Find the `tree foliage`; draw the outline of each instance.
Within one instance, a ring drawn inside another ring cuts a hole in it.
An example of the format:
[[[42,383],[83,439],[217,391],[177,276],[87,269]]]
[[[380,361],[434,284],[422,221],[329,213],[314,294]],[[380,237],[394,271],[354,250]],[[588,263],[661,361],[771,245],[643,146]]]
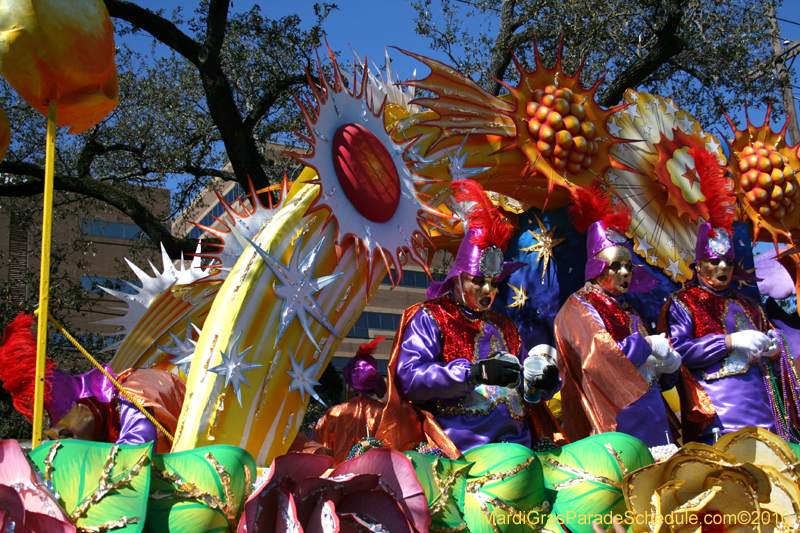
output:
[[[297,15],[272,20],[262,14],[258,5],[244,13],[229,13],[230,0],[204,0],[189,18],[179,9],[167,17],[163,11],[156,13],[124,0],[105,1],[122,41],[117,54],[120,89],[120,105],[102,122],[85,133],[71,136],[59,131],[54,189],[107,204],[127,215],[155,242],[162,242],[172,258],[194,251],[195,243],[171,235],[171,221],[213,177],[238,181],[248,192],[250,179],[258,190],[278,181],[285,171],[266,158],[264,147],[268,142],[293,140],[293,132],[304,125],[291,95],[303,95],[308,85],[306,69],[313,70],[314,51],[323,35],[322,22],[334,5],[315,5],[316,23],[310,30],[302,30]],[[4,82],[0,88],[0,104],[7,111],[12,127],[12,144],[0,170],[7,177],[0,186],[0,198],[32,197],[43,192],[45,120],[22,101]],[[175,191],[170,212],[156,213],[141,186],[162,187],[169,185]],[[125,36],[144,34],[153,38],[152,54],[140,54],[124,44]],[[5,204],[13,211],[14,201]]]
[[[560,39],[564,40],[563,67],[568,74],[574,72],[585,58],[582,82],[587,87],[606,74],[598,93],[598,103],[607,107],[619,104],[626,89],[637,88],[673,99],[703,124],[709,126],[721,122],[723,108],[734,112],[747,102],[758,105],[778,98],[772,53],[769,3],[751,0],[526,0],[414,0],[412,4],[418,12],[416,32],[430,38],[432,48],[446,53],[454,65],[465,74],[476,76],[487,91],[496,95],[502,92],[498,81],[514,81],[516,72],[512,63],[512,51],[527,70],[535,68],[533,33],[546,67],[551,68],[555,62]]]

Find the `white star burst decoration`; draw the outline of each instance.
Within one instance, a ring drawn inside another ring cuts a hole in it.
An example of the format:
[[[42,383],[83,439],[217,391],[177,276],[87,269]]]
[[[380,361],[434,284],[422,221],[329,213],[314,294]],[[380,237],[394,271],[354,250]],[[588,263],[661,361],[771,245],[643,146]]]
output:
[[[275,345],[275,347],[296,315],[306,334],[318,350],[322,350],[310,330],[307,313],[309,313],[326,327],[339,339],[339,336],[325,314],[321,310],[313,295],[343,274],[343,272],[315,279],[311,278],[319,256],[319,252],[324,242],[324,236],[319,242],[306,256],[300,264],[299,258],[303,243],[303,236],[301,232],[294,249],[288,265],[284,265],[277,259],[266,252],[256,244],[250,241],[259,255],[263,258],[269,268],[283,285],[273,287],[276,295],[284,300]]]
[[[183,340],[170,331],[169,333],[173,341],[174,345],[170,347],[160,346],[155,346],[165,353],[174,357],[169,362],[175,365],[178,371],[183,371],[184,375],[188,376],[197,343],[192,338],[194,330],[200,333],[200,329],[192,324],[191,319],[189,319]]]
[[[141,288],[127,281],[123,281],[135,291],[134,295],[100,286],[103,291],[127,303],[127,308],[112,308],[126,311],[123,315],[101,320],[94,323],[121,327],[122,331],[106,335],[122,335],[121,339],[107,347],[103,351],[115,349],[122,345],[126,336],[132,331],[143,317],[152,303],[160,294],[177,286],[186,285],[206,277],[207,273],[201,267],[201,261],[200,257],[194,257],[187,269],[181,256],[180,270],[176,269],[162,244],[161,248],[163,272],[159,272],[157,268],[150,262],[150,266],[155,276],[151,277],[126,258],[125,260],[142,285]]]
[[[289,349],[290,361],[293,370],[286,371],[292,379],[289,388],[289,392],[299,390],[304,401],[306,392],[320,403],[326,405],[312,388],[321,384],[315,378],[324,360],[322,357],[315,363],[308,368],[304,369],[301,362],[296,361],[291,349]]]
[[[264,366],[259,364],[248,363],[244,361],[252,345],[240,353],[238,350],[238,346],[241,336],[241,332],[233,344],[228,353],[221,351],[222,363],[208,370],[210,372],[225,376],[225,389],[231,383],[241,407],[242,404],[241,399],[241,383],[249,387],[249,383],[244,376],[244,372],[251,369]]]

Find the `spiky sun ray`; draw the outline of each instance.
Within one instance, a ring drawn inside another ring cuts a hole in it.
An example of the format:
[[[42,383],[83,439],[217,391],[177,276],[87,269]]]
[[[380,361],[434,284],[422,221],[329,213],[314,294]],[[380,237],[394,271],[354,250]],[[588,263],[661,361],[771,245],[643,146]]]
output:
[[[358,256],[362,247],[366,256],[368,277],[367,290],[371,285],[375,262],[381,259],[388,270],[393,265],[398,276],[392,280],[394,286],[400,281],[406,254],[428,272],[426,242],[430,243],[422,214],[442,215],[418,196],[415,183],[425,181],[411,173],[402,157],[410,145],[394,142],[384,127],[385,97],[376,109],[374,91],[369,85],[369,75],[354,73],[351,90],[344,86],[335,56],[331,53],[332,74],[330,78],[323,72],[319,55],[317,59],[319,83],[313,83],[309,72],[310,85],[314,98],[304,103],[296,99],[307,124],[308,136],[300,135],[313,147],[310,154],[288,154],[316,171],[321,192],[308,212],[327,210],[328,214],[323,227],[333,220],[336,225],[335,240],[337,255],[340,259],[344,250],[351,240]]]
[[[418,98],[412,102],[430,108],[436,114],[418,121],[420,125],[438,128],[439,134],[429,147],[428,151],[452,136],[485,136],[497,145],[493,154],[480,155],[484,157],[517,150],[525,156],[515,175],[530,178],[529,188],[541,183],[546,187],[545,205],[556,186],[569,187],[572,183],[587,184],[600,177],[610,167],[623,167],[611,156],[611,146],[623,141],[611,135],[606,126],[606,119],[621,108],[602,109],[595,101],[595,95],[602,79],[586,90],[579,81],[582,65],[571,77],[563,71],[561,60],[563,41],[560,47],[554,69],[544,69],[534,40],[536,67],[532,72],[526,71],[515,56],[514,61],[520,73],[520,82],[515,88],[503,83],[509,94],[498,98],[486,92],[474,82],[443,63],[408,52],[403,52],[421,61],[431,69],[431,74],[424,79],[404,82],[409,85],[435,93],[436,97]],[[525,196],[526,189],[514,198],[539,204],[537,196]],[[481,167],[482,160],[472,161],[471,167]]]
[[[209,270],[209,280],[224,280],[249,243],[283,206],[283,202],[287,194],[287,178],[285,174],[280,187],[280,199],[277,204],[273,204],[271,194],[267,193],[268,205],[262,203],[251,180],[249,180],[250,193],[244,197],[230,203],[215,190],[216,195],[225,212],[223,218],[213,217],[221,224],[220,228],[193,223],[197,227],[209,233],[219,239],[219,243],[205,243],[205,247],[211,247],[212,251],[200,252],[193,255],[211,260],[204,268]],[[249,200],[250,206],[246,205],[245,200]]]
[[[790,147],[786,142],[787,119],[779,132],[773,132],[769,124],[772,108],[770,104],[762,125],[757,127],[752,124],[747,113],[747,124],[745,130],[739,130],[727,115],[728,122],[734,134],[733,143],[728,145],[732,156],[728,168],[734,178],[734,187],[742,208],[741,219],[751,221],[752,241],[763,240],[774,243],[777,249],[778,241],[796,242],[792,232],[800,229],[800,210],[797,205],[800,198],[798,191],[798,174],[800,170],[799,144]],[[769,235],[768,239],[759,239],[764,232]]]

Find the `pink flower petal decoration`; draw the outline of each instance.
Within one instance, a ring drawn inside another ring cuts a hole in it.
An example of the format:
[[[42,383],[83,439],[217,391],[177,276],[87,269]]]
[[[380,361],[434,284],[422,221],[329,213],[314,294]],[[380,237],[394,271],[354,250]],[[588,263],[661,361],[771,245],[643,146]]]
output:
[[[315,509],[312,514],[308,524],[305,529],[305,533],[340,533],[340,520],[336,513],[336,508],[332,501],[322,501]]]
[[[427,499],[423,489],[417,478],[410,460],[400,452],[387,448],[375,448],[354,459],[343,463],[333,470],[331,477],[347,474],[360,474],[371,473],[380,475],[379,485],[385,489],[400,505],[415,531],[419,532],[428,531],[431,521]]]
[[[384,530],[394,533],[412,533],[412,528],[398,503],[388,493],[375,491],[348,494],[337,504],[337,512],[342,522],[348,521],[375,525],[379,524]]]
[[[0,489],[6,489],[10,489],[23,507],[26,527],[32,532],[63,533],[75,533],[75,528],[64,511],[53,497],[41,484],[16,440],[1,440],[0,445]],[[13,506],[16,504],[7,499],[0,501],[0,507],[4,508],[6,504]],[[18,523],[16,531],[20,531]]]

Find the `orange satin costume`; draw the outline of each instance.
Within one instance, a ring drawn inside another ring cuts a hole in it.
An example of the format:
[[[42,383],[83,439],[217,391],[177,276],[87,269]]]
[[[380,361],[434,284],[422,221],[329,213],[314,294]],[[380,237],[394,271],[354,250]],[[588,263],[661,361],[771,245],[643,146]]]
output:
[[[593,428],[601,433],[616,431],[617,425],[616,415],[623,409],[637,400],[649,390],[648,383],[620,349],[608,331],[597,322],[587,307],[572,294],[556,316],[554,327],[559,356],[558,360],[559,372],[563,382],[561,392],[563,423],[567,438],[574,441],[590,436]]]
[[[337,465],[345,461],[352,447],[367,436],[367,427],[369,431],[369,436],[374,437],[377,431],[386,403],[365,395],[359,395],[343,403],[331,407],[318,421],[314,433],[314,440],[324,446],[333,450],[334,464]]]
[[[185,395],[186,385],[182,380],[172,373],[150,369],[140,369],[132,368],[123,372],[117,377],[117,381],[144,407],[150,410],[157,421],[174,436]],[[156,453],[170,453],[172,444],[163,433],[159,431]]]

